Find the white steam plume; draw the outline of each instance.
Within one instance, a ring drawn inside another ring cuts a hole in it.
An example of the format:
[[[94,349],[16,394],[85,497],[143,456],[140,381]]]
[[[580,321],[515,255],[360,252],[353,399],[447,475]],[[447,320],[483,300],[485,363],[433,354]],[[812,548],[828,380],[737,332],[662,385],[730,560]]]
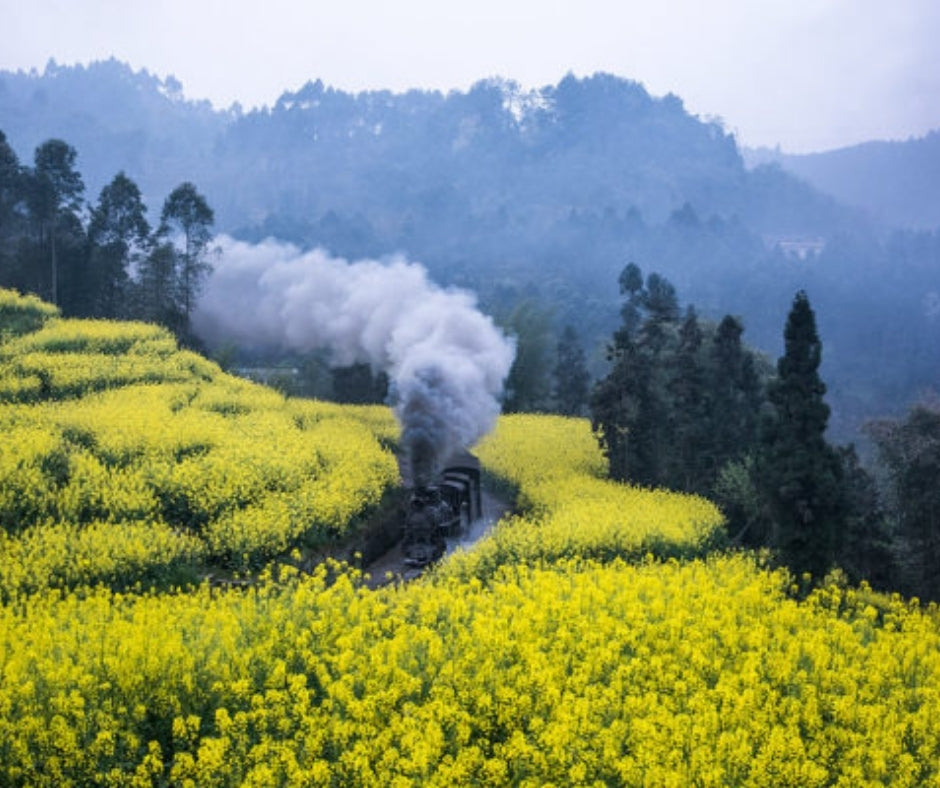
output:
[[[252,346],[286,347],[302,351],[327,349],[335,365],[365,362],[388,373],[393,406],[402,428],[402,440],[416,483],[428,483],[451,452],[470,446],[491,429],[500,410],[500,395],[514,356],[514,346],[477,307],[472,293],[443,289],[431,282],[422,266],[397,258],[384,262],[368,260],[350,263],[319,250],[304,253],[294,246],[271,240],[253,246],[221,235],[217,240],[221,252],[192,320],[195,332],[210,344],[233,341]]]

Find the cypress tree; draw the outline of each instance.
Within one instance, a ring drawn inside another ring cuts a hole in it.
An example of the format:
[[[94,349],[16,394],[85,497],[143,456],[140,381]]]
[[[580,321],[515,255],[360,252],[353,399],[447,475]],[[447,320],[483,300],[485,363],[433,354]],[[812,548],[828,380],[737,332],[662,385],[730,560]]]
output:
[[[653,382],[654,360],[649,341],[649,319],[644,323],[641,309],[646,304],[647,292],[643,287],[642,272],[635,263],[628,263],[619,277],[620,292],[624,297],[621,327],[614,333],[613,342],[608,348],[609,374],[595,384],[590,399],[592,426],[608,462],[610,478],[653,486],[658,483],[658,468],[657,427],[654,413],[657,409],[656,387]]]
[[[741,339],[744,329],[740,320],[727,314],[717,327],[711,346],[712,376],[711,384],[712,402],[712,444],[715,475],[724,464],[746,454],[757,438],[758,416],[763,399],[760,380],[755,364],[755,354],[747,349]]]
[[[762,426],[761,481],[774,521],[772,542],[781,560],[798,574],[808,572],[818,579],[832,566],[844,509],[840,462],[837,454],[824,438],[830,411],[823,398],[827,388],[818,375],[822,348],[816,327],[815,316],[805,292],[799,291],[795,297],[785,328],[785,353],[777,362],[777,377],[769,386],[768,396],[773,408]]]

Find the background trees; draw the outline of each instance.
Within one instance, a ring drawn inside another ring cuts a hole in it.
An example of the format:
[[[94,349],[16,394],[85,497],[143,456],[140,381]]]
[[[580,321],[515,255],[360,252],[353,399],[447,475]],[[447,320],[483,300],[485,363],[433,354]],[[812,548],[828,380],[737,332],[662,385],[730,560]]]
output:
[[[146,210],[139,187],[121,171],[101,192],[98,204],[92,211],[88,229],[89,254],[88,265],[83,288],[86,294],[83,305],[88,313],[110,318],[125,316],[132,313],[130,286],[132,274],[151,247],[151,229],[146,217]]]
[[[826,388],[819,375],[822,345],[806,292],[797,292],[784,330],[785,350],[773,371],[768,362],[742,342],[743,326],[738,318],[726,315],[717,325],[700,321],[693,307],[688,307],[680,321],[674,288],[660,276],[643,277],[639,267],[631,263],[620,273],[623,321],[610,346],[611,371],[595,385],[591,397],[591,414],[596,435],[608,459],[610,477],[634,483],[696,492],[712,498],[722,507],[733,543],[754,547],[771,547],[777,559],[800,576],[806,571],[817,581],[836,565],[855,581],[865,579],[882,589],[897,586],[896,554],[907,561],[907,588],[940,597],[940,586],[930,574],[940,557],[940,497],[935,490],[940,473],[940,410],[920,410],[904,425],[884,421],[873,429],[895,483],[893,499],[907,502],[897,510],[903,541],[892,543],[892,532],[873,477],[862,467],[854,447],[833,448],[825,438],[829,409],[824,400]]]
[[[576,331],[571,325],[565,325],[556,348],[556,361],[553,373],[554,380],[553,397],[554,408],[561,414],[571,416],[583,416],[587,404],[590,385],[590,376],[587,368],[585,354]]]
[[[178,337],[182,337],[188,329],[187,320],[178,296],[179,290],[177,279],[177,261],[176,252],[171,244],[158,242],[153,244],[148,255],[141,262],[138,274],[137,305],[141,319],[161,324],[173,331]]]
[[[659,274],[650,274],[644,282],[640,268],[631,262],[622,272],[619,279],[623,299],[622,322],[609,348],[610,372],[595,385],[591,398],[591,412],[594,429],[608,459],[611,477],[636,483],[711,494],[721,469],[728,463],[745,455],[753,446],[763,395],[759,371],[765,363],[739,341],[743,329],[737,319],[728,316],[717,326],[700,322],[694,308],[688,308],[680,322],[679,302],[673,285]]]
[[[76,167],[77,151],[61,139],[50,139],[40,145],[35,152],[33,169],[27,174],[26,193],[30,214],[37,227],[39,248],[48,250],[49,270],[48,291],[50,302],[59,305],[59,240],[60,232],[66,239],[74,241],[82,236],[82,228],[79,214],[85,185]]]
[[[504,329],[516,339],[516,355],[506,382],[503,406],[506,412],[529,412],[544,411],[550,407],[550,375],[552,371],[551,355],[552,347],[552,313],[532,299],[520,301],[504,321]]]
[[[151,229],[139,186],[122,171],[102,188],[95,206],[83,206],[84,181],[76,168],[77,152],[66,141],[51,139],[36,147],[33,167],[23,167],[0,130],[0,286],[37,294],[57,304],[65,315],[111,318],[137,318],[158,322],[173,330],[182,341],[191,342],[188,321],[203,282],[212,267],[208,257],[214,213],[192,182],[185,182],[173,190],[165,201],[157,233]]]
[[[23,175],[21,166],[15,153],[2,130],[0,130],[0,280],[12,280],[15,276],[16,257],[14,251],[15,246],[24,233],[22,226],[24,215],[23,207],[24,195],[22,180]]]
[[[889,506],[896,530],[895,555],[900,568],[899,581],[900,590],[934,600],[940,599],[940,474],[940,402],[933,400],[916,404],[901,420],[881,420],[870,424],[867,428],[874,439],[887,472]]]
[[[44,74],[0,73],[0,122],[24,164],[41,141],[59,135],[77,147],[88,192],[95,196],[118,170],[132,175],[159,215],[160,200],[182,181],[196,182],[212,206],[219,231],[253,242],[272,235],[306,249],[322,244],[341,257],[378,256],[397,250],[426,265],[437,282],[471,288],[490,314],[507,314],[525,297],[554,309],[552,345],[566,323],[577,327],[594,375],[601,375],[605,343],[620,323],[618,292],[609,285],[628,259],[637,259],[669,279],[711,321],[731,312],[747,327],[747,342],[779,356],[781,331],[793,293],[802,288],[813,294],[821,331],[839,352],[826,356],[830,436],[840,442],[852,440],[865,420],[901,409],[937,382],[940,354],[936,301],[940,288],[940,232],[926,214],[940,215],[937,180],[926,176],[940,137],[891,145],[873,169],[874,145],[860,146],[850,170],[866,174],[869,184],[917,180],[922,190],[899,190],[911,210],[882,201],[880,214],[905,220],[896,231],[842,205],[776,166],[744,166],[749,153],[719,124],[690,115],[675,96],[656,98],[634,82],[606,75],[566,79],[533,91],[491,79],[467,91],[345,92],[315,82],[285,94],[270,108],[241,112],[183,100],[178,84],[112,61],[74,68],[51,64]],[[825,248],[805,259],[782,251],[776,240],[817,239]],[[827,169],[840,154],[812,157]],[[885,189],[867,190],[868,196],[886,197]],[[841,192],[865,198],[857,188]]]

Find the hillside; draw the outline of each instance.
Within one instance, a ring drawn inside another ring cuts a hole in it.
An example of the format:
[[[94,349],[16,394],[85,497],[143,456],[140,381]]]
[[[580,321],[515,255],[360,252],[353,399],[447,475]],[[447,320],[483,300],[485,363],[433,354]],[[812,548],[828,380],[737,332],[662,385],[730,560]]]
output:
[[[291,400],[226,375],[212,363],[176,348],[166,333],[147,325],[61,319],[42,302],[0,291],[0,422],[4,426],[0,459],[0,782],[9,786],[285,786],[630,784],[743,786],[924,785],[938,780],[940,635],[935,609],[830,582],[800,601],[791,578],[745,553],[721,554],[722,517],[703,499],[618,485],[599,479],[603,462],[586,420],[540,416],[507,416],[477,448],[486,469],[518,489],[522,510],[471,550],[455,554],[421,580],[371,591],[356,570],[329,562],[301,573],[284,563],[243,586],[167,583],[169,545],[239,559],[246,539],[297,541],[305,532],[286,528],[285,513],[302,514],[299,526],[347,530],[369,497],[387,486],[394,430],[388,411]]]
[[[876,220],[887,225],[923,230],[935,230],[940,223],[940,132],[934,131],[920,138],[894,142],[874,141],[846,148],[813,154],[795,155],[765,150],[745,151],[745,158],[752,164],[773,162],[844,204],[864,209]]]
[[[651,97],[640,83],[604,74],[580,80],[570,76],[555,85],[528,92],[509,80],[480,81],[467,92],[346,93],[313,81],[281,96],[273,107],[243,113],[238,107],[214,112],[209,104],[183,101],[180,84],[110,60],[85,66],[48,65],[43,73],[0,72],[0,115],[2,127],[23,161],[29,159],[35,146],[52,136],[66,139],[82,153],[80,163],[92,195],[118,170],[126,170],[147,195],[158,195],[185,178],[201,184],[217,212],[220,230],[293,228],[284,240],[322,242],[339,254],[357,254],[321,238],[299,238],[297,234],[336,231],[352,232],[359,221],[359,243],[381,243],[376,254],[400,247],[410,234],[427,235],[435,218],[483,223],[491,233],[497,220],[549,223],[571,211],[639,211],[647,221],[658,223],[688,202],[703,215],[740,216],[761,232],[808,231],[822,222],[830,227],[847,217],[822,199],[783,219],[770,196],[745,170],[733,138],[718,125],[689,115],[678,96]],[[776,186],[784,192],[801,189],[784,178]],[[433,250],[413,250],[425,258]]]
[[[47,139],[60,137],[81,151],[79,163],[91,198],[121,169],[135,179],[155,210],[155,202],[186,177],[180,175],[208,159],[215,139],[225,126],[226,114],[215,112],[209,104],[183,101],[180,84],[171,77],[162,79],[143,70],[136,72],[114,59],[85,66],[59,66],[51,61],[42,74],[0,71],[0,125],[24,162],[31,162],[34,149]]]
[[[597,376],[604,373],[604,349],[619,321],[618,274],[629,261],[667,277],[704,318],[718,321],[725,313],[742,317],[748,342],[772,357],[780,353],[782,324],[795,291],[805,288],[818,308],[836,440],[853,441],[865,420],[901,411],[921,394],[940,385],[937,311],[940,235],[895,231],[774,164],[748,170],[734,139],[720,125],[689,115],[678,96],[653,97],[637,82],[603,73],[527,91],[508,80],[483,80],[466,92],[344,93],[315,80],[282,95],[274,106],[243,113],[237,106],[225,111],[182,100],[179,84],[113,61],[82,67],[49,66],[42,74],[0,72],[0,129],[26,165],[36,144],[54,135],[75,146],[91,203],[102,185],[122,169],[139,185],[152,216],[174,185],[192,180],[214,209],[217,230],[254,243],[271,236],[307,249],[319,246],[347,259],[380,258],[400,252],[426,266],[435,282],[474,290],[484,310],[506,324],[516,308],[533,306],[549,315],[549,347],[566,324],[575,325]],[[882,167],[880,182],[893,182]]]

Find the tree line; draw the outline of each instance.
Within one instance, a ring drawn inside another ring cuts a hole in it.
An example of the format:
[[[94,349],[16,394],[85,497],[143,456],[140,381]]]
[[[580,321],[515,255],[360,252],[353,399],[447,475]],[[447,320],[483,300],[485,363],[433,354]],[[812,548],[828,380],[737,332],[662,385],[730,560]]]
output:
[[[66,316],[120,319],[140,319],[163,324],[187,344],[194,342],[189,325],[196,298],[211,267],[210,250],[214,212],[193,184],[186,181],[172,190],[163,203],[158,225],[151,227],[140,189],[122,170],[102,188],[95,204],[84,203],[85,185],[76,164],[77,151],[62,139],[49,139],[36,147],[32,166],[22,165],[0,130],[0,286],[36,294],[59,307]]]
[[[743,326],[737,318],[726,315],[717,325],[699,320],[693,306],[681,311],[674,286],[655,272],[645,278],[633,262],[621,272],[622,321],[609,346],[610,372],[594,384],[589,400],[592,423],[613,479],[697,493],[717,501],[728,519],[730,543],[751,548],[770,548],[778,561],[812,584],[837,567],[851,579],[929,599],[940,599],[940,404],[926,401],[913,407],[906,418],[868,423],[866,430],[877,448],[880,461],[874,473],[863,467],[854,446],[833,446],[825,439],[830,410],[825,401],[826,386],[818,374],[823,351],[814,313],[805,290],[796,293],[784,329],[784,352],[775,365],[742,342]]]

